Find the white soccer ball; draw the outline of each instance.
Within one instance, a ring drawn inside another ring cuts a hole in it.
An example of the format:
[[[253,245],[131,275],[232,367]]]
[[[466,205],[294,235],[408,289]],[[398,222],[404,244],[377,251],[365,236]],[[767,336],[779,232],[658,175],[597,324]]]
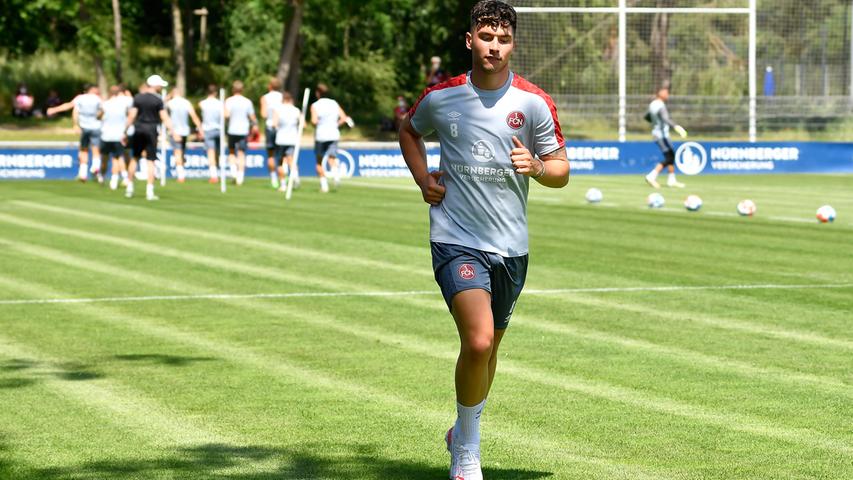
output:
[[[595,188],[590,188],[586,193],[585,197],[588,203],[597,203],[601,202],[603,198],[603,194],[599,189]]]
[[[832,206],[828,205],[824,205],[817,210],[816,215],[819,222],[824,223],[829,223],[833,222],[836,216],[836,211]]]
[[[693,212],[697,211],[702,207],[703,203],[702,199],[695,195],[690,195],[685,199],[684,204],[685,208],[689,211],[693,211]]]
[[[647,200],[647,205],[651,208],[657,209],[662,208],[665,204],[665,200],[663,196],[659,193],[655,192],[648,195]]]
[[[738,203],[737,208],[737,212],[742,216],[751,216],[755,214],[757,210],[756,204],[751,200],[746,199]]]

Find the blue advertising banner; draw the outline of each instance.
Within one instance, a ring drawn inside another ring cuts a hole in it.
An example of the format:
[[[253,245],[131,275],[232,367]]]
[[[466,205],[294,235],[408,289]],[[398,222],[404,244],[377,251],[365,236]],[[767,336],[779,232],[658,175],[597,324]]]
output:
[[[715,174],[798,173],[853,173],[853,143],[757,143],[733,142],[694,142],[675,143],[677,168],[684,175]],[[661,160],[662,156],[656,144],[649,142],[568,142],[567,153],[574,174],[636,174],[645,173]],[[0,179],[73,179],[77,172],[78,151],[64,143],[61,148],[0,147]],[[409,173],[399,148],[394,143],[372,143],[344,144],[338,150],[343,177],[408,177]],[[185,162],[188,178],[208,178],[207,155],[201,148],[191,148],[187,151]],[[267,176],[266,151],[251,148],[247,155],[247,176]],[[313,148],[306,148],[300,152],[299,169],[301,176],[316,176]],[[439,166],[439,148],[431,144],[427,150],[429,167],[436,170]],[[169,178],[176,175],[176,165],[172,154],[168,150]]]

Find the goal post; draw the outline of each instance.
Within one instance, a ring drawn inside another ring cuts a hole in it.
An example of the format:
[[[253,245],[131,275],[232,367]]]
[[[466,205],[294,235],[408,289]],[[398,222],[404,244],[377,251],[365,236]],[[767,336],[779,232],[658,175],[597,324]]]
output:
[[[714,115],[720,118],[734,118],[748,134],[751,142],[757,139],[757,0],[732,0],[725,3],[729,6],[701,6],[694,0],[649,0],[549,1],[513,1],[519,16],[517,70],[554,96],[558,104],[569,111],[570,122],[586,122],[593,129],[616,131],[619,142],[626,141],[629,129],[642,114],[638,111],[663,80],[672,83],[675,97],[685,96],[684,89],[702,85],[701,92],[688,94],[694,104],[693,115],[699,117]],[[714,73],[717,61],[719,56],[719,63],[727,63],[726,68]],[[682,34],[688,45],[679,45],[674,37]],[[685,52],[670,59],[669,48]],[[681,71],[671,68],[670,60],[685,63],[677,66]],[[731,85],[742,78],[743,83],[738,86]],[[550,78],[546,72],[555,72]]]

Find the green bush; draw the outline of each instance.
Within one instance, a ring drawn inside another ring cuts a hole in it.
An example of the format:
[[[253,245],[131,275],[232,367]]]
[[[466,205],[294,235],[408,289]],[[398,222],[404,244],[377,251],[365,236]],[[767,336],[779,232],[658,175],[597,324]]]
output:
[[[20,58],[10,59],[4,56],[0,56],[0,116],[6,116],[11,114],[12,97],[19,83],[25,83],[34,96],[37,108],[41,108],[50,90],[56,90],[64,101],[68,101],[81,90],[83,84],[95,80],[90,60],[84,60],[78,53],[66,51],[57,53],[45,51],[41,51],[32,55]]]

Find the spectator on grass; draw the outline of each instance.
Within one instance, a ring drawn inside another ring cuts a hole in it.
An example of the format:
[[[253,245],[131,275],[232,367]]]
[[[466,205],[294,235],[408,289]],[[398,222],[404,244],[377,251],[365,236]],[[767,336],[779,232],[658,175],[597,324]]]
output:
[[[13,98],[13,116],[20,118],[25,118],[30,117],[33,113],[33,109],[35,104],[35,100],[32,94],[28,90],[25,84],[22,83],[17,86],[16,92]]]
[[[441,66],[441,58],[437,56],[433,56],[431,59],[431,65],[426,77],[426,81],[427,87],[432,87],[440,83],[447,81],[449,77],[445,71]]]

